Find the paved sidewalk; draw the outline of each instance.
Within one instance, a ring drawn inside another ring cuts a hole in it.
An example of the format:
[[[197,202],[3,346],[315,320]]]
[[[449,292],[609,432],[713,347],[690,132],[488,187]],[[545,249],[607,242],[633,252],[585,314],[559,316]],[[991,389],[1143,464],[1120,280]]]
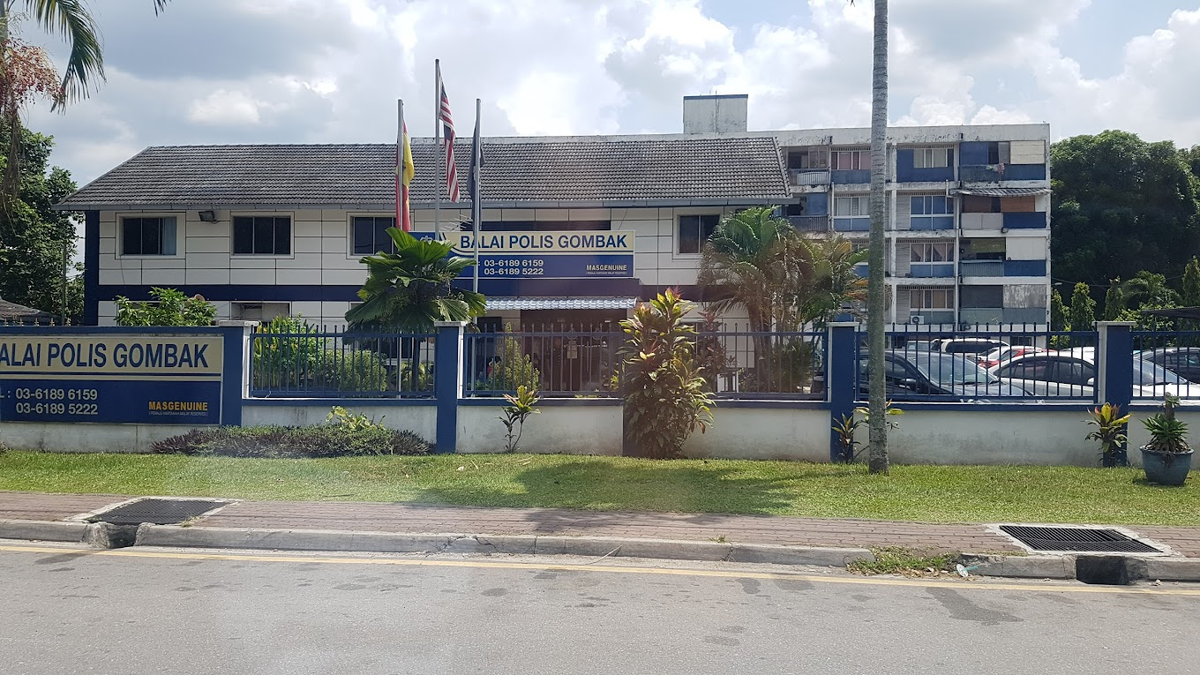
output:
[[[238,501],[193,525],[199,527],[286,530],[328,530],[434,534],[543,535],[608,537],[857,548],[896,546],[928,551],[994,553],[1020,551],[1007,539],[992,533],[982,524],[937,524],[849,519],[703,514],[675,514],[585,511],[578,510],[465,507],[395,503],[336,502],[268,502]],[[45,494],[0,491],[0,519],[37,520],[62,520],[128,499],[124,496]],[[1200,557],[1200,527],[1128,526],[1132,531],[1172,547],[1177,553],[1190,557]]]

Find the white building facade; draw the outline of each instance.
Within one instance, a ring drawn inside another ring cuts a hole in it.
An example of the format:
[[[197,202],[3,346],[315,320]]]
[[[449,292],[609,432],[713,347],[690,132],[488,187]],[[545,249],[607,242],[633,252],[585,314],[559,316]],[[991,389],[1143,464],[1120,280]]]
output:
[[[595,324],[623,319],[636,303],[668,287],[681,287],[686,298],[703,299],[696,281],[703,241],[722,218],[743,207],[775,205],[799,230],[816,237],[838,233],[865,246],[868,226],[868,129],[746,132],[744,96],[685,98],[684,134],[638,136],[486,139],[479,288],[490,299],[487,321],[495,325]],[[302,315],[317,324],[340,325],[367,273],[361,257],[389,245],[383,230],[395,223],[394,144],[189,146],[149,148],[66,199],[58,209],[85,212],[85,324],[112,325],[118,296],[147,300],[151,287],[172,287],[213,300],[221,318],[268,319],[281,314]],[[1045,124],[898,128],[889,130],[888,321],[945,326],[1047,323],[1050,275],[1048,128]],[[459,241],[470,255],[470,202],[449,203],[443,192],[441,210],[433,211],[439,152],[430,142],[413,141],[418,174],[413,187],[414,231]]]

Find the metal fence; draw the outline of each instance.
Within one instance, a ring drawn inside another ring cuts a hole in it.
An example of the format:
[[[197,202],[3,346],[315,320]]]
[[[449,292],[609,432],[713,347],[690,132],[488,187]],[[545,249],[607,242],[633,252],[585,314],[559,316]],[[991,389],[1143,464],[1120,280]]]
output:
[[[251,335],[250,354],[250,396],[269,397],[395,398],[400,397],[431,398],[435,396],[433,360],[433,334],[409,334],[309,327],[305,326],[285,332],[269,332],[269,326],[265,326]]]
[[[1095,400],[1096,365],[1095,352],[1098,336],[1096,331],[1055,332],[1036,325],[1017,324],[1006,326],[977,326],[955,331],[942,331],[916,325],[887,333],[887,351],[885,357],[885,378],[888,399],[896,401]],[[867,333],[860,332],[855,388],[860,400],[865,400],[867,391]]]
[[[820,332],[750,331],[733,326],[732,330],[702,331],[697,334],[696,352],[698,365],[703,366],[705,376],[717,399],[734,399],[811,400],[825,398],[824,380],[826,371],[825,334]]]
[[[465,346],[466,368],[464,380],[467,396],[500,396],[514,391],[521,385],[536,389],[545,397],[612,397],[618,395],[614,378],[617,372],[618,360],[617,352],[624,340],[624,334],[613,323],[591,327],[553,326],[517,331],[467,333]]]
[[[1155,400],[1162,401],[1167,394],[1184,399],[1200,399],[1200,331],[1134,331],[1132,335],[1134,354],[1133,399],[1143,401]]]

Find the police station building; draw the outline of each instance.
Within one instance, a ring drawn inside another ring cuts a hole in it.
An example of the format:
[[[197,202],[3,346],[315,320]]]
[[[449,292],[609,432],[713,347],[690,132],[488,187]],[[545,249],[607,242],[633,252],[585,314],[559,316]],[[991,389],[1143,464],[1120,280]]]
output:
[[[818,237],[839,233],[865,246],[868,226],[869,130],[849,129],[749,132],[746,123],[746,96],[703,96],[684,99],[684,134],[659,135],[490,138],[484,142],[479,288],[489,299],[485,326],[594,325],[625,318],[636,303],[668,287],[680,287],[686,298],[701,299],[696,283],[702,245],[723,216],[753,205],[775,205],[800,230]],[[394,144],[166,146],[148,148],[68,197],[58,208],[85,213],[85,324],[112,325],[118,296],[145,300],[156,285],[202,295],[217,305],[219,318],[262,320],[291,313],[328,326],[341,325],[367,273],[359,259],[391,244],[383,231],[395,223]],[[1046,323],[1050,283],[1048,126],[1040,125],[893,128],[889,131],[888,320],[895,323]],[[411,198],[415,233],[441,233],[464,255],[474,254],[469,202],[449,203],[444,191],[435,224],[434,191],[439,182],[435,144],[413,141],[416,172]],[[469,139],[456,149],[459,176],[468,174]]]

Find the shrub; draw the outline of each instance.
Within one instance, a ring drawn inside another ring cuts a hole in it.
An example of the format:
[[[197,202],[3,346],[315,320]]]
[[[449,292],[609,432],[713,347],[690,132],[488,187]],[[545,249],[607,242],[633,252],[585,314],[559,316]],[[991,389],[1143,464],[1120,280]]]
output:
[[[512,334],[511,324],[505,328],[501,352],[491,367],[484,389],[490,391],[515,392],[520,386],[534,391],[540,387],[541,373],[533,364],[531,357],[523,352],[520,339]]]
[[[156,302],[134,302],[120,295],[116,300],[117,310],[116,322],[118,326],[135,327],[166,326],[211,326],[216,315],[216,307],[199,295],[188,298],[176,289],[153,287],[150,291],[151,297],[155,298]]]
[[[328,338],[321,337],[316,326],[299,317],[281,316],[259,326],[253,344],[252,360],[253,370],[252,387],[257,390],[311,392],[322,391],[370,395],[390,391],[391,378],[386,365],[377,353],[369,350],[333,345]]]
[[[541,412],[535,407],[540,398],[536,390],[531,390],[522,385],[519,386],[515,395],[506,394],[505,398],[509,404],[502,409],[504,414],[500,418],[506,429],[506,446],[505,451],[511,453],[517,450],[523,431],[523,424],[529,416]]]
[[[346,424],[327,424],[307,427],[262,426],[256,427],[218,427],[195,430],[157,442],[153,446],[156,453],[251,458],[320,458],[350,456],[400,455],[422,455],[430,452],[430,444],[412,432],[394,430],[376,425],[359,428]]]
[[[682,320],[691,306],[674,291],[669,289],[650,302],[639,305],[632,318],[620,322],[628,338],[619,353],[623,357],[624,427],[638,457],[675,458],[681,456],[683,443],[697,427],[703,433],[712,419],[711,408],[713,401],[701,370],[695,366],[695,331]]]

